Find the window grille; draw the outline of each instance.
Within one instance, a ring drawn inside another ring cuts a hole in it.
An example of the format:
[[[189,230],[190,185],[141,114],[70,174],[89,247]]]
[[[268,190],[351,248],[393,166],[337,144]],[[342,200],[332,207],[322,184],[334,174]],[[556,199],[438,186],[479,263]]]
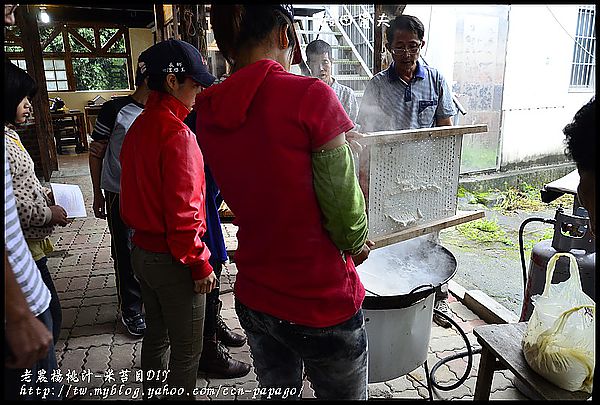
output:
[[[60,59],[44,59],[44,67],[47,89],[49,91],[68,90],[68,82],[65,61]]]
[[[595,44],[596,40],[595,35],[595,6],[580,6],[578,16],[574,48],[570,81],[570,87],[573,89],[593,89],[595,85]]]
[[[27,71],[26,62],[24,59],[11,59],[11,62],[17,66],[25,71]]]

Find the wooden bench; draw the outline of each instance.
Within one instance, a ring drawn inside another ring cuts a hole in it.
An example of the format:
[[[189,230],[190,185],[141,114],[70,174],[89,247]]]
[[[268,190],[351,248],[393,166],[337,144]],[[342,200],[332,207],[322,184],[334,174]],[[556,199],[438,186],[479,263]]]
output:
[[[545,379],[530,368],[523,355],[521,344],[527,323],[522,322],[518,323],[482,325],[474,328],[473,332],[482,348],[474,396],[474,400],[489,400],[494,371],[508,369],[518,378],[525,388],[541,399],[550,400],[587,400],[591,395],[582,391],[572,392],[562,389]]]

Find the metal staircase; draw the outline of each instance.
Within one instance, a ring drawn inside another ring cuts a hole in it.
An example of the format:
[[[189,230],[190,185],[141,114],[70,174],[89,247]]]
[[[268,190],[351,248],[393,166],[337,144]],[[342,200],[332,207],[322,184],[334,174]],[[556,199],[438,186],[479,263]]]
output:
[[[373,67],[374,9],[373,5],[362,5],[358,4],[344,5],[325,5],[317,9],[313,6],[309,7],[313,14],[308,12],[304,13],[300,11],[308,6],[295,4],[297,26],[304,60],[306,60],[305,50],[308,43],[319,38],[330,44],[332,48],[333,68],[332,75],[339,82],[352,88],[359,99],[363,96],[367,82],[371,79]]]

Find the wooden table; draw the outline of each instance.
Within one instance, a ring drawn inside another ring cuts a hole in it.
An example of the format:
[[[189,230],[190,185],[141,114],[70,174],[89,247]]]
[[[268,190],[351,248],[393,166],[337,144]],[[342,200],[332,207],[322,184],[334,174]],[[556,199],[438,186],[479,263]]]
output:
[[[52,112],[51,115],[52,120],[55,131],[55,135],[57,139],[57,148],[60,149],[60,136],[56,134],[60,131],[60,127],[64,125],[65,120],[72,120],[72,125],[75,131],[79,146],[83,148],[83,151],[87,151],[89,148],[85,126],[85,117],[83,112],[77,111],[70,111],[68,112]]]
[[[95,121],[102,107],[102,105],[95,105],[91,106],[86,106],[84,107],[85,115],[85,124],[86,132],[91,135],[93,131],[95,123]]]
[[[545,379],[530,368],[524,357],[521,346],[522,339],[526,328],[527,322],[484,325],[474,328],[473,332],[482,348],[476,385],[475,389],[474,400],[489,400],[493,376],[496,370],[509,369],[515,376],[519,378],[522,384],[540,398],[547,400],[585,400],[591,396],[583,391],[572,392],[562,389]]]

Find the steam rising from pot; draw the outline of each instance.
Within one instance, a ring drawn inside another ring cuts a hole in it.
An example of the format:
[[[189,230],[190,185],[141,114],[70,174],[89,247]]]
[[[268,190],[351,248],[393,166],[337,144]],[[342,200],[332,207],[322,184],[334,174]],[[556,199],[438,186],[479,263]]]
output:
[[[455,262],[442,247],[431,242],[427,239],[427,235],[373,250],[368,258],[364,263],[357,267],[357,271],[365,288],[375,294],[383,296],[402,295],[407,294],[416,287],[425,284],[430,284],[437,286],[444,282],[449,275],[449,270],[455,266]]]

